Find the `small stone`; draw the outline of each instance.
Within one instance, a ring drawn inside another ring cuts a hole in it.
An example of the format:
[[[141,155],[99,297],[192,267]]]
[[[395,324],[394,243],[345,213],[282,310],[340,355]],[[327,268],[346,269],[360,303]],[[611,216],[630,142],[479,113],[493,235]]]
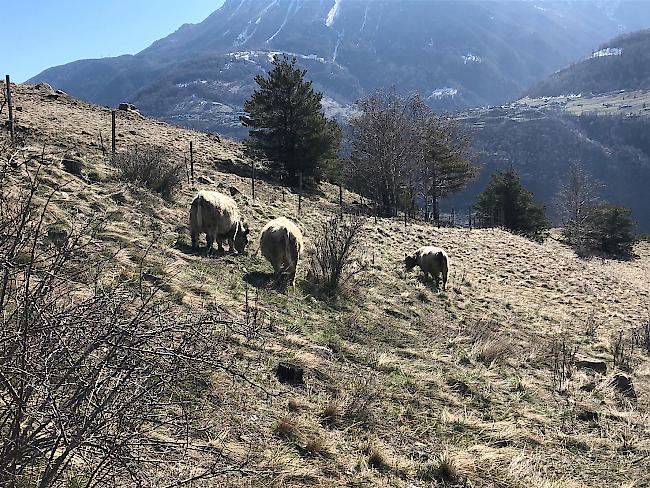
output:
[[[580,387],[580,390],[587,392],[592,392],[595,390],[596,386],[596,385],[594,382],[590,382]]]
[[[624,396],[628,398],[636,399],[637,395],[631,378],[629,376],[622,374],[616,374],[608,381],[607,385],[614,388],[618,391]]]
[[[83,165],[83,161],[75,157],[66,156],[62,161],[62,164],[65,171],[74,175],[79,176],[82,174]]]
[[[59,225],[54,225],[49,227],[47,233],[48,239],[58,247],[62,247],[66,242],[69,236],[68,230]]]
[[[210,178],[202,175],[198,177],[197,181],[198,183],[212,185],[216,183]]]
[[[282,362],[277,365],[276,375],[281,383],[286,383],[296,385],[304,384],[304,367],[295,364],[284,362]]]
[[[446,383],[452,390],[462,396],[469,396],[471,393],[471,389],[467,384],[462,381],[454,379],[455,378],[450,378]]]
[[[591,370],[597,372],[601,374],[606,374],[607,370],[607,364],[603,361],[594,360],[588,359],[582,360],[576,360],[575,365],[578,369],[584,369]]]
[[[234,186],[230,186],[228,189],[230,193],[233,197],[237,195],[241,194],[241,193],[238,188],[237,188]]]
[[[582,409],[582,410],[578,412],[577,416],[578,420],[579,420],[587,422],[594,422],[598,421],[599,417],[599,416],[598,412],[592,411],[588,409]]]

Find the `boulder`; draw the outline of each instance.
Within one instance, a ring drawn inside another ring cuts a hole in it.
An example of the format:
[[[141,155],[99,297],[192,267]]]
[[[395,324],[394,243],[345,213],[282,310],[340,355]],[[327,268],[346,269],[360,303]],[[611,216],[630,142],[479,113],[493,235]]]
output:
[[[49,96],[53,96],[57,94],[56,93],[52,86],[47,83],[40,83],[36,85],[35,84],[34,88],[37,89],[43,93],[43,95]]]
[[[138,108],[134,105],[129,103],[124,102],[119,104],[118,109],[118,110],[122,111],[126,111],[139,112]]]
[[[278,379],[281,383],[285,383],[289,384],[296,385],[304,384],[304,367],[295,364],[284,362],[282,362],[278,364],[276,371],[276,375]]]

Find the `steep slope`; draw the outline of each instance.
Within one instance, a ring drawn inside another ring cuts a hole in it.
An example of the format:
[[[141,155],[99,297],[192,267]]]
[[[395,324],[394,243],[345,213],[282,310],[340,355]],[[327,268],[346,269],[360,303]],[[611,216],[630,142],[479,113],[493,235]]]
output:
[[[570,66],[556,73],[539,83],[531,89],[528,95],[533,98],[574,94],[600,94],[622,90],[627,91],[646,90],[650,89],[650,28],[638,32],[618,37],[603,44],[587,58]]]
[[[193,127],[239,135],[245,134],[238,124],[238,115],[244,99],[251,94],[254,76],[267,70],[274,53],[286,52],[297,56],[318,89],[323,91],[335,109],[378,87],[396,86],[403,93],[418,91],[435,109],[446,110],[502,103],[517,97],[533,83],[573,60],[587,54],[591,47],[618,33],[621,25],[630,26],[633,18],[625,9],[628,2],[577,2],[554,0],[536,2],[486,1],[366,1],[332,0],[318,2],[295,0],[227,0],[223,6],[198,25],[187,25],[134,56],[82,61],[49,69],[34,78],[30,82],[47,82],[76,96],[100,104],[115,105],[123,101],[133,102],[147,114]],[[650,5],[645,2],[632,2],[639,11],[635,19],[650,19]]]
[[[426,486],[588,487],[642,486],[649,481],[645,461],[650,453],[649,395],[650,361],[641,347],[626,348],[638,399],[630,400],[608,386],[605,377],[566,358],[571,373],[558,393],[559,352],[578,347],[579,355],[606,362],[607,376],[619,371],[611,354],[611,335],[623,329],[626,347],[632,345],[648,318],[650,248],[645,241],[636,247],[640,259],[629,262],[582,260],[552,239],[542,246],[499,230],[438,229],[426,224],[387,219],[368,219],[364,233],[368,268],[350,287],[353,292],[339,300],[324,300],[305,280],[309,249],[320,237],[319,225],[337,211],[338,192],[327,185],[305,199],[302,215],[297,215],[296,194],[269,181],[258,181],[255,202],[250,196],[246,162],[237,143],[128,114],[120,114],[118,147],[121,152],[133,144],[152,143],[167,146],[181,161],[190,140],[195,142],[197,176],[208,176],[216,182],[200,188],[238,187],[238,204],[256,233],[270,217],[285,215],[297,220],[305,232],[308,250],[302,263],[296,292],[285,294],[263,287],[255,290],[243,277],[271,268],[255,252],[255,243],[248,255],[205,258],[188,250],[187,209],[195,190],[185,184],[172,205],[147,192],[119,181],[101,149],[99,133],[109,133],[110,111],[63,96],[54,98],[32,86],[14,86],[20,147],[1,156],[4,165],[19,160],[31,168],[44,158],[42,180],[46,191],[67,183],[55,196],[46,219],[74,223],[78,213],[107,217],[107,225],[95,244],[96,252],[117,252],[112,268],[116,278],[136,273],[144,251],[151,248],[145,267],[165,289],[180,315],[200,306],[221,307],[234,317],[247,312],[253,301],[262,320],[243,331],[228,331],[218,324],[204,324],[223,341],[226,359],[250,381],[215,370],[187,402],[203,414],[195,440],[219,445],[243,467],[200,480],[201,486],[313,485]],[[405,274],[401,264],[405,251],[432,242],[449,250],[452,267],[447,293],[438,293],[414,274]],[[278,383],[272,372],[280,360],[291,360],[306,367],[306,386],[297,388]],[[85,161],[84,176],[94,173],[93,181],[65,173],[60,164],[63,153],[75,150]],[[207,456],[188,456],[183,472],[193,474],[213,461]],[[155,464],[152,484],[174,484],[163,476],[178,467]],[[19,186],[26,176],[18,167],[11,175]],[[345,192],[344,199],[351,206],[358,196]],[[4,127],[0,133],[0,148],[9,137]],[[189,441],[184,431],[179,442]]]

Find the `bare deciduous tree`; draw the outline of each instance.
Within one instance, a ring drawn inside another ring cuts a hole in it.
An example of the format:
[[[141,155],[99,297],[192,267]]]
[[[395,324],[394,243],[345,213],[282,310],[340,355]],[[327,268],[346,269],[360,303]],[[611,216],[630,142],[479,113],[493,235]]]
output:
[[[350,120],[351,153],[349,171],[353,185],[357,186],[361,192],[373,198],[380,207],[377,211],[383,215],[394,215],[399,204],[400,192],[404,187],[415,158],[414,149],[417,137],[414,122],[418,113],[422,110],[423,104],[418,97],[403,99],[393,91],[387,93],[379,92],[364,98],[358,102],[360,114]]]
[[[417,196],[421,196],[427,201],[432,200],[434,219],[439,219],[439,199],[463,188],[476,175],[476,167],[472,165],[469,155],[469,139],[454,120],[435,115],[418,96],[403,98],[393,91],[386,93],[380,92],[362,99],[358,102],[360,113],[351,119],[349,135],[351,152],[348,170],[352,186],[376,200],[383,215],[394,215],[398,206],[402,206],[405,211],[412,210]]]
[[[592,177],[580,163],[572,163],[555,198],[555,205],[559,219],[563,229],[563,236],[570,245],[578,249],[582,249],[586,245],[585,241],[589,233],[592,213],[600,199],[599,194],[603,185]]]

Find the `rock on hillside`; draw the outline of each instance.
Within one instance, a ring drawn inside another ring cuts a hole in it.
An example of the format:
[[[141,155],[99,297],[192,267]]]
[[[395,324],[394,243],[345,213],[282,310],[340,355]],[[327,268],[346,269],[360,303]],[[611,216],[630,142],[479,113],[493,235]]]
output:
[[[504,103],[520,96],[530,85],[568,63],[587,54],[592,47],[621,31],[639,28],[643,18],[650,17],[650,3],[640,2],[633,16],[626,1],[582,2],[543,0],[538,2],[486,1],[433,1],[327,0],[323,2],[295,0],[226,0],[223,6],[198,25],[185,25],[136,55],[80,61],[48,69],[29,82],[45,81],[82,99],[112,106],[124,101],[133,102],[146,113],[181,125],[241,136],[244,132],[237,119],[243,102],[253,91],[254,76],[268,70],[273,55],[283,52],[296,56],[317,89],[323,91],[334,114],[363,94],[380,87],[396,86],[402,93],[420,92],[437,111]]]
[[[645,460],[650,452],[650,363],[647,353],[631,343],[641,332],[650,298],[650,246],[643,241],[635,249],[641,258],[630,262],[581,260],[554,239],[541,245],[499,230],[437,229],[427,224],[388,219],[368,219],[363,236],[368,267],[338,300],[323,298],[306,280],[310,250],[320,237],[320,225],[337,211],[338,190],[326,184],[303,200],[303,214],[297,215],[296,194],[269,179],[259,180],[253,202],[239,144],[130,114],[120,114],[118,147],[121,152],[130,144],[153,143],[168,147],[181,162],[189,140],[196,142],[196,175],[210,178],[200,188],[237,187],[242,193],[235,197],[255,234],[267,220],[282,215],[295,219],[303,229],[308,245],[299,270],[297,291],[286,294],[248,284],[253,274],[271,271],[269,264],[255,254],[255,242],[247,255],[206,257],[188,250],[187,209],[196,190],[185,183],[172,203],[118,179],[108,157],[102,153],[99,133],[108,134],[110,111],[64,96],[54,99],[30,85],[15,88],[20,146],[17,151],[6,151],[7,129],[0,130],[1,157],[15,186],[24,185],[25,173],[7,164],[8,158],[19,158],[29,169],[44,161],[41,176],[44,191],[67,183],[54,197],[46,220],[74,224],[79,213],[107,218],[107,225],[93,242],[94,250],[114,257],[107,269],[115,281],[136,276],[146,248],[152,249],[144,264],[148,277],[160,285],[179,316],[201,307],[216,307],[237,318],[257,307],[261,322],[228,331],[220,324],[205,324],[206,332],[219,335],[227,363],[244,372],[249,382],[215,368],[213,374],[198,380],[195,394],[184,399],[192,414],[200,416],[196,442],[219,446],[245,468],[200,481],[206,486],[256,486],[276,482],[288,487],[345,485],[400,486],[465,483],[475,486],[623,486],[646,479]],[[415,273],[404,273],[402,262],[405,250],[432,243],[447,248],[452,263],[447,293],[439,293]],[[559,354],[575,347],[590,361],[605,361],[610,376],[620,373],[611,353],[611,336],[623,329],[631,380],[638,398],[625,397],[599,371],[572,368],[571,359]],[[305,387],[279,383],[274,375],[279,361],[303,366]],[[71,175],[60,165],[63,155],[73,151],[84,163],[81,177]],[[195,452],[180,469],[186,474],[211,465],[211,459]],[[154,433],[185,444],[187,434],[170,431]],[[154,465],[156,479],[178,466]],[[345,191],[344,200],[351,206],[359,197]],[[562,357],[571,374],[558,376]]]

